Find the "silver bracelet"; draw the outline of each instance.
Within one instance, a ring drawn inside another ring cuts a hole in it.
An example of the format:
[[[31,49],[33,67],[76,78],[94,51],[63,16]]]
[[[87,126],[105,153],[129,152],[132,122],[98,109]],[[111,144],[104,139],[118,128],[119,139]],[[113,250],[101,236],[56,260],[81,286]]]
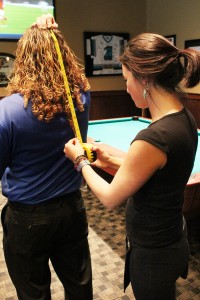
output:
[[[84,166],[89,165],[90,165],[90,164],[89,160],[85,159],[83,161],[82,159],[78,165],[77,165],[76,169],[79,173],[81,171]]]

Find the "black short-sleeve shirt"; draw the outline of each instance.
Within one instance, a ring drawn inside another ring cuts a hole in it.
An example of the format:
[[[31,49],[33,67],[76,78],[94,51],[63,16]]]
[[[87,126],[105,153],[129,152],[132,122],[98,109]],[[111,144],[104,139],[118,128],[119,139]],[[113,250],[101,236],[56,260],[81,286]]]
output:
[[[161,169],[156,171],[155,173],[137,193],[128,201],[126,209],[126,225],[127,233],[132,242],[145,247],[162,247],[178,241],[181,239],[183,233],[182,214],[182,210],[184,198],[184,189],[190,176],[194,163],[198,140],[197,129],[195,121],[192,114],[185,108],[179,112],[170,114],[152,123],[145,129],[139,132],[132,142],[139,140],[143,140],[150,143],[165,152],[167,156],[167,164]]]

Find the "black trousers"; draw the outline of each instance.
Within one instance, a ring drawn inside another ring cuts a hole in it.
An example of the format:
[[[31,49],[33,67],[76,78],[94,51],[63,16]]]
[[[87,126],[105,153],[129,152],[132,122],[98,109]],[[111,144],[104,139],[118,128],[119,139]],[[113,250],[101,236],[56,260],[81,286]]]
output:
[[[41,204],[29,205],[8,202],[4,207],[2,211],[2,223],[4,232],[3,243],[5,259],[10,277],[16,289],[19,300],[51,300],[50,290],[51,276],[49,264],[50,259],[56,273],[64,287],[65,299],[72,300],[89,300],[93,299],[92,292],[92,277],[90,253],[88,243],[88,227],[85,206],[80,191],[48,201]]]
[[[151,249],[149,248],[144,248],[137,245],[132,245],[127,252],[126,258],[124,280],[124,288],[126,289],[130,282],[133,290],[134,295],[137,300],[176,300],[176,281],[179,277],[186,278],[187,276],[189,260],[189,245],[186,237],[181,240],[181,241],[167,247]]]

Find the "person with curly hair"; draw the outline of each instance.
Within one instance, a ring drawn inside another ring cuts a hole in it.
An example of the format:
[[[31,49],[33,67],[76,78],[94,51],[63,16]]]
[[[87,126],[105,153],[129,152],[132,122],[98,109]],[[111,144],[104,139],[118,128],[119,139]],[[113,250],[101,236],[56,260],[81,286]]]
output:
[[[16,57],[13,70],[8,87],[9,95],[0,101],[0,175],[2,186],[2,193],[8,200],[2,211],[3,239],[3,244],[5,259],[10,276],[20,300],[51,300],[50,286],[51,282],[50,261],[57,275],[64,287],[65,299],[82,300],[89,300],[93,299],[92,286],[92,273],[90,252],[88,242],[88,227],[86,211],[80,189],[82,182],[82,174],[75,170],[72,162],[63,155],[63,147],[66,142],[75,136],[69,104],[55,46],[50,30],[46,28],[42,29],[34,26],[26,31],[17,44]],[[59,30],[53,29],[61,50],[61,54],[69,85],[83,141],[86,141],[89,114],[90,96],[90,85],[84,73],[84,69]]]

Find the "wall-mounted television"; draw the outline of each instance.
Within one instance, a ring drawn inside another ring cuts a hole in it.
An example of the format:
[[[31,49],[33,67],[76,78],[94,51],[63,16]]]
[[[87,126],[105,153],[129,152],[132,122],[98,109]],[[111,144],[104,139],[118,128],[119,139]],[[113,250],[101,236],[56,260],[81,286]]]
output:
[[[27,28],[31,26],[31,24],[35,22],[37,17],[43,14],[50,13],[55,16],[55,0],[3,0],[3,7],[1,8],[1,0],[0,3],[0,41],[17,41],[23,34]]]

